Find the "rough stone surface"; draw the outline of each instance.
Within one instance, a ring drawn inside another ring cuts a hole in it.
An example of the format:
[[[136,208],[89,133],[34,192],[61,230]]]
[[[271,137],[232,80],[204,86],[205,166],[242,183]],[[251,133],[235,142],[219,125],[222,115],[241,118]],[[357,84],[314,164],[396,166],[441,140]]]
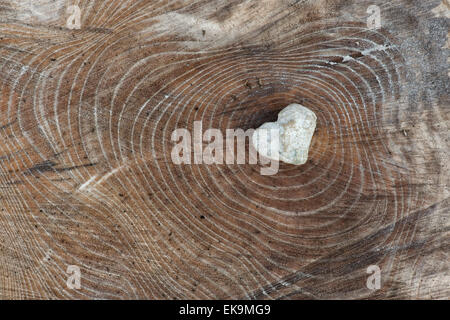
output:
[[[275,160],[280,160],[287,163],[298,165],[305,164],[308,158],[309,149],[316,125],[317,118],[314,112],[299,104],[290,104],[278,114],[278,118],[277,122],[269,122],[264,124],[256,130],[253,139],[253,144],[259,153],[268,158]]]

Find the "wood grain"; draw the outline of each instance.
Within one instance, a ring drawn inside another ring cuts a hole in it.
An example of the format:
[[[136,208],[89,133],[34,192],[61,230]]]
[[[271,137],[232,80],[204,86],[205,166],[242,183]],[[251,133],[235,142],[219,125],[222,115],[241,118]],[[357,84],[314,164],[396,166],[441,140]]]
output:
[[[85,1],[7,0],[0,3],[0,299],[219,299],[448,299],[450,295],[449,248],[449,140],[448,1],[262,0]],[[202,121],[204,128],[248,129],[276,119],[277,113],[290,103],[299,103],[314,111],[318,118],[308,163],[302,166],[282,164],[277,175],[261,176],[258,165],[174,165],[171,159],[171,133],[178,128],[192,129],[194,121]],[[378,265],[382,272],[382,287],[374,292],[366,287],[367,266]],[[81,290],[72,290],[66,286],[68,265],[81,267]],[[66,27],[68,5],[78,5],[81,10],[81,28],[72,30]],[[381,29],[368,29],[367,9],[371,4],[381,8]]]

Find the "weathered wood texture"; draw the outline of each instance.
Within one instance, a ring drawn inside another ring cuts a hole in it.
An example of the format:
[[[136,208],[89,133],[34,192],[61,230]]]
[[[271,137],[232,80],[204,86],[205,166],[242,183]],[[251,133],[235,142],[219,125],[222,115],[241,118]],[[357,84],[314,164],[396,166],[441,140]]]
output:
[[[2,0],[0,10],[0,299],[83,298],[160,298],[248,298],[271,299],[334,298],[450,298],[449,251],[449,159],[448,2],[425,0],[408,1],[206,0],[141,1],[135,0],[26,1]],[[171,132],[177,128],[192,128],[194,120],[201,120],[206,128],[254,128],[274,119],[279,111],[290,103],[301,103],[315,112],[318,120],[308,163],[300,167],[282,164],[278,175],[260,176],[259,165],[174,165],[171,160]],[[382,272],[381,289],[373,291],[366,288],[367,266],[378,265]],[[73,3],[81,8],[81,30],[68,30],[66,8]],[[66,287],[68,265],[81,267],[81,290]],[[381,10],[381,30],[367,28],[368,6],[377,4]]]

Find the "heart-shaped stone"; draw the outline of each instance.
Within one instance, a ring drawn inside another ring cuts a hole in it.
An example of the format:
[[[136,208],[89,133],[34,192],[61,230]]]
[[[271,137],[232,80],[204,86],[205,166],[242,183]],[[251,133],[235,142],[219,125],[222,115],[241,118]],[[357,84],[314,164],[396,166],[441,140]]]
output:
[[[310,144],[315,130],[317,117],[314,112],[299,104],[290,104],[278,114],[278,118],[277,122],[271,122],[265,123],[255,131],[252,139],[253,145],[258,152],[263,156],[270,159],[297,165],[305,164],[307,160]]]

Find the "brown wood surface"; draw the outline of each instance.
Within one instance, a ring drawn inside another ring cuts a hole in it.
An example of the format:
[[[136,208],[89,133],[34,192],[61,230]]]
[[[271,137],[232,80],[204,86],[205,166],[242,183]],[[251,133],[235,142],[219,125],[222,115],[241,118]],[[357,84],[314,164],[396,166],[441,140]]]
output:
[[[395,298],[446,299],[450,298],[449,247],[449,146],[448,1],[266,0],[257,1],[229,0],[116,1],[6,0],[0,1],[0,299],[72,299],[174,299],[255,298],[262,299]],[[261,176],[258,165],[174,165],[171,159],[171,133],[177,128],[192,129],[193,121],[202,120],[204,127],[249,129],[275,119],[278,112],[290,103],[301,103],[317,113],[318,122],[307,165],[299,166],[281,164],[278,175]],[[381,289],[372,291],[366,287],[367,269],[372,264],[381,268]],[[75,4],[81,8],[81,29],[67,29],[67,6]],[[81,290],[69,289],[66,284],[70,264],[81,267]],[[377,5],[381,10],[381,29],[368,29],[368,6]]]

